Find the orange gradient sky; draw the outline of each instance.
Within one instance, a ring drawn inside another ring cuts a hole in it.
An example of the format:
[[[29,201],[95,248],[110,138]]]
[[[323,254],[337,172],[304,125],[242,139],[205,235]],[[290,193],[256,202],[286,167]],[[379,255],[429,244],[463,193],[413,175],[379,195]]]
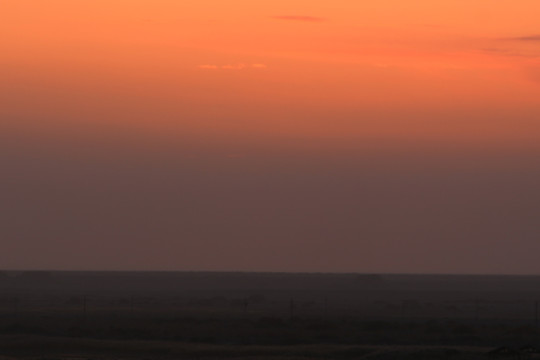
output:
[[[127,129],[237,139],[257,137],[327,137],[368,138],[413,141],[418,140],[516,145],[540,141],[540,128],[537,123],[540,113],[540,31],[537,17],[540,7],[537,1],[464,1],[390,0],[366,2],[336,1],[259,1],[223,0],[182,1],[108,0],[82,1],[58,0],[44,1],[20,0],[2,2],[0,37],[0,59],[2,82],[1,113],[21,125],[26,121],[54,132],[66,127],[118,125]]]
[[[0,265],[10,268],[77,269],[322,271],[484,273],[539,273],[540,231],[537,220],[540,209],[540,2],[536,0],[195,0],[0,0],[0,155],[2,200],[0,206]]]

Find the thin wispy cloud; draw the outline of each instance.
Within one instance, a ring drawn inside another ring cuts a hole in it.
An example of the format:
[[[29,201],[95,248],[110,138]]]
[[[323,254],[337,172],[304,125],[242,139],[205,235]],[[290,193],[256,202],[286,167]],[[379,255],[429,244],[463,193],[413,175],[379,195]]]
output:
[[[525,36],[519,37],[509,38],[509,40],[519,41],[523,41],[540,42],[540,35],[528,35],[530,36]]]
[[[206,64],[198,65],[198,68],[204,70],[232,70],[255,69],[266,69],[268,65],[260,63],[250,64],[238,63],[236,64],[226,64],[220,65],[210,64]]]
[[[482,48],[483,52],[497,55],[510,57],[531,58],[536,59],[540,57],[540,50],[537,43],[540,43],[540,35],[532,34],[534,35],[530,35],[513,37],[509,37],[493,39],[492,45],[488,47]]]
[[[326,19],[319,17],[310,16],[298,15],[280,15],[276,16],[273,16],[272,18],[280,20],[296,21],[307,22],[321,22],[326,21]]]
[[[500,48],[490,47],[488,48],[484,48],[480,49],[481,52],[492,55],[509,57],[530,58],[536,58],[540,57],[538,53],[534,53],[521,51],[517,49],[507,48]]]

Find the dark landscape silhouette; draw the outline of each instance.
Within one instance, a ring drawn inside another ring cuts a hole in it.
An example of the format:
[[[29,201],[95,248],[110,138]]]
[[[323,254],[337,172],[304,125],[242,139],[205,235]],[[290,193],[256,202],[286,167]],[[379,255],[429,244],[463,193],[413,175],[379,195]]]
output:
[[[402,358],[449,359],[480,359],[492,357],[525,358],[535,357],[540,332],[538,328],[538,300],[540,296],[540,277],[526,276],[347,274],[196,272],[77,272],[3,271],[0,276],[0,347],[2,355],[17,358],[61,359],[74,358],[181,358],[214,359],[220,358],[353,359],[361,358],[388,359]]]

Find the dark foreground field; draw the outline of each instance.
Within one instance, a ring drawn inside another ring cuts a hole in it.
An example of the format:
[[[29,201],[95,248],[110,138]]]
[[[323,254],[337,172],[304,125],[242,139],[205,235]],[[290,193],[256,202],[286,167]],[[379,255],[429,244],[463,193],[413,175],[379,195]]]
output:
[[[540,346],[539,316],[540,278],[509,276],[463,276],[312,274],[204,273],[18,272],[0,272],[0,358],[49,359],[220,359],[446,359],[533,358],[537,356],[535,347]]]
[[[120,341],[89,339],[53,338],[30,336],[1,336],[0,341],[3,355],[0,360],[19,358],[28,359],[181,359],[198,359],[202,360],[225,359],[281,359],[285,360],[300,359],[378,359],[382,360],[391,359],[486,359],[488,348],[474,347],[410,346],[359,346],[337,345],[308,345],[276,346],[191,344],[161,341]]]

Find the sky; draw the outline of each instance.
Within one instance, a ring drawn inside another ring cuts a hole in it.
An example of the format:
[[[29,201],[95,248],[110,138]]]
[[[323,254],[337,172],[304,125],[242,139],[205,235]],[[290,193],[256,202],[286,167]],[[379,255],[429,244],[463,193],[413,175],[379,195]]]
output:
[[[256,271],[404,273],[540,274],[540,222],[540,29],[538,0],[390,0],[368,1],[332,0],[47,0],[0,0],[0,267],[7,269]]]

